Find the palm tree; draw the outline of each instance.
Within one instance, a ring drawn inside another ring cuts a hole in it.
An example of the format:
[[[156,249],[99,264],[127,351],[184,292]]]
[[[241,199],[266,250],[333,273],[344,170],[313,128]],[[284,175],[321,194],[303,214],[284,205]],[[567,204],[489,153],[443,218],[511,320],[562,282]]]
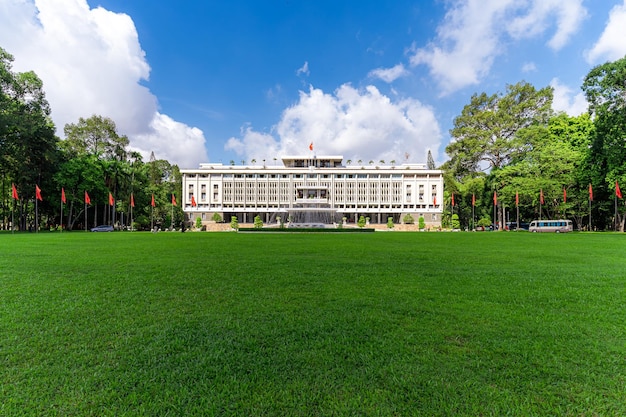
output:
[[[230,165],[233,166],[235,165],[235,161],[234,160],[230,160]]]
[[[358,161],[359,166],[360,165],[362,165],[362,161],[360,158]]]
[[[251,163],[253,166],[256,162],[256,159],[252,158],[254,159],[251,159]]]
[[[370,167],[374,162],[373,160],[370,160],[369,163]]]
[[[353,161],[349,159],[346,161],[347,165],[350,165],[352,162]]]
[[[378,162],[382,165],[386,164],[384,163],[386,162],[382,159]]]

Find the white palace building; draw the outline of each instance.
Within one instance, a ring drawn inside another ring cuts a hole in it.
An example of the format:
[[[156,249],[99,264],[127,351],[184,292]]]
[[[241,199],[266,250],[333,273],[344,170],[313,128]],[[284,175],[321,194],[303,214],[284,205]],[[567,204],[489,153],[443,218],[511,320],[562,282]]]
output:
[[[197,169],[182,169],[183,207],[187,220],[194,223],[199,216],[204,223],[209,223],[217,212],[227,224],[235,215],[240,223],[251,223],[258,214],[266,225],[275,224],[279,221],[295,224],[308,223],[332,225],[340,222],[355,223],[362,215],[373,224],[385,224],[391,216],[395,224],[401,223],[408,213],[416,222],[421,215],[429,227],[440,226],[443,207],[443,174],[441,170],[428,170],[425,164],[380,165],[375,164],[363,166],[345,165],[342,156],[284,156],[282,160],[282,166],[261,164],[240,166],[204,163]]]

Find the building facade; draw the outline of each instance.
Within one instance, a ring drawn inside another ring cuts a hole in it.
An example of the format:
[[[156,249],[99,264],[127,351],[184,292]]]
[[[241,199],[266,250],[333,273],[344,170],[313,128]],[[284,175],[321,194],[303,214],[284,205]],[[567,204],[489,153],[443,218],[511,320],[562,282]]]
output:
[[[198,217],[205,223],[211,222],[216,212],[226,222],[230,222],[232,216],[236,216],[240,223],[252,223],[255,216],[259,215],[265,224],[294,222],[333,223],[341,222],[354,223],[362,216],[369,218],[370,223],[386,223],[391,216],[394,223],[402,223],[409,213],[416,223],[422,216],[429,227],[440,226],[443,207],[443,174],[441,170],[428,170],[424,164],[381,165],[354,166],[344,164],[342,156],[287,156],[282,158],[282,165],[268,165],[264,164],[238,166],[206,163],[195,169],[182,169],[182,205],[188,221],[195,222]]]

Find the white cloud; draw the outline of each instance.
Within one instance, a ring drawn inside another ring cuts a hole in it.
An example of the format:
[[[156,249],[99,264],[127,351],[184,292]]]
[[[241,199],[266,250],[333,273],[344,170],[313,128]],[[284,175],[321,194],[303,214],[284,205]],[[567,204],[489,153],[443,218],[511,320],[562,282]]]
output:
[[[128,15],[111,12],[100,7],[91,9],[85,0],[4,0],[0,5],[0,45],[15,57],[14,70],[19,71],[34,70],[44,82],[44,89],[52,110],[52,118],[61,136],[65,124],[78,122],[79,117],[89,117],[94,114],[109,117],[115,121],[119,132],[128,136],[132,147],[146,155],[154,150],[156,156],[184,166],[193,165],[207,159],[202,132],[174,121],[157,111],[157,99],[146,87],[139,84],[143,80],[148,80],[150,69],[140,45],[136,29],[132,20]],[[183,145],[191,148],[189,154],[180,151]]]
[[[390,83],[401,77],[408,75],[409,73],[405,68],[403,64],[399,64],[395,66],[390,68],[380,68],[370,71],[369,76],[373,78],[379,78],[385,82]]]
[[[391,160],[402,161],[405,153],[409,153],[413,162],[426,162],[427,149],[433,149],[433,158],[437,159],[437,153],[441,140],[441,131],[432,109],[413,99],[405,99],[394,102],[371,85],[360,91],[347,84],[338,88],[334,94],[325,94],[322,90],[311,87],[308,92],[301,92],[299,102],[284,111],[280,120],[274,128],[272,134],[255,132],[251,127],[244,128],[240,138],[231,138],[225,147],[250,158],[271,160],[282,155],[307,154],[309,144],[313,141],[315,152],[319,155],[323,154],[342,155],[347,159],[368,161]]]
[[[577,116],[586,112],[588,108],[588,104],[584,95],[581,91],[575,95],[573,90],[567,86],[560,83],[559,79],[555,78],[550,81],[550,86],[554,89],[554,93],[552,106],[555,111],[562,111],[571,116]]]
[[[601,61],[614,61],[623,58],[626,54],[626,42],[623,41],[626,39],[626,0],[624,4],[615,6],[610,12],[607,24],[601,36],[591,49],[586,54],[586,59],[590,64],[597,63]]]
[[[306,60],[302,67],[296,70],[296,75],[301,76],[299,75],[305,74],[303,75],[309,76],[310,74],[308,62]]]
[[[559,0],[533,0],[526,14],[522,14],[513,18],[512,21],[506,24],[507,31],[516,39],[521,39],[535,37],[545,32],[550,25],[551,19],[555,19],[556,30],[553,36],[548,40],[547,45],[551,48],[555,50],[561,49],[567,42],[572,35],[576,32],[583,20],[587,15],[586,9],[582,5],[582,0],[571,0],[567,1]]]
[[[536,72],[537,70],[536,64],[533,62],[526,62],[522,67],[522,72],[527,73],[532,72]]]
[[[512,0],[456,0],[446,15],[444,21],[438,28],[436,40],[422,48],[411,47],[410,63],[414,66],[423,64],[430,67],[430,73],[436,79],[445,95],[470,85],[475,85],[488,74],[496,57],[505,51],[504,41],[506,35],[519,39],[539,36],[549,28],[551,19],[555,20],[556,31],[546,44],[555,50],[564,46],[586,15],[586,11],[582,6],[582,0],[572,0],[565,2],[558,0],[531,0],[524,2]]]

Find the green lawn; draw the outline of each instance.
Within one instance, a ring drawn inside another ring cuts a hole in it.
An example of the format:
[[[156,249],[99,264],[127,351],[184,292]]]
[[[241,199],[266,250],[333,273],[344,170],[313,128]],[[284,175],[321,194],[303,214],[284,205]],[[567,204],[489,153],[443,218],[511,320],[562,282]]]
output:
[[[626,415],[626,236],[617,234],[437,233],[295,234],[176,233],[68,233],[0,234],[0,415],[121,416],[239,415],[243,416],[458,415],[562,415],[581,416]]]

